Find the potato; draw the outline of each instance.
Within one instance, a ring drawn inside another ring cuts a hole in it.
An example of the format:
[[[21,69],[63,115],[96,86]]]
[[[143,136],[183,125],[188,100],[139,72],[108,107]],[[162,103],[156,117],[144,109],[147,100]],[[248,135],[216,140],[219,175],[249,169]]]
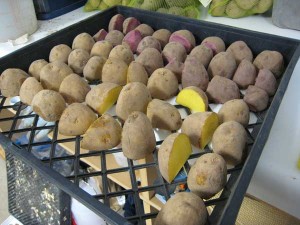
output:
[[[178,82],[181,83],[182,79],[182,74],[184,66],[184,64],[183,63],[176,60],[173,60],[169,62],[164,68],[165,68],[173,72],[177,78]]]
[[[243,60],[242,60],[234,74],[233,79],[233,80],[240,88],[245,89],[250,85],[253,85],[255,82],[256,76],[257,76],[255,67],[251,62],[246,59],[245,59]]]
[[[134,29],[137,30],[141,33],[142,37],[151,36],[152,36],[152,35],[154,32],[153,28],[146,24],[141,24]]]
[[[93,56],[101,56],[107,59],[111,50],[113,49],[113,45],[108,41],[99,41],[94,44],[92,49],[91,52],[90,56],[92,57]]]
[[[123,127],[122,138],[122,147],[123,153],[127,158],[135,160],[145,158],[149,154],[150,154],[155,150],[156,142],[154,132],[152,128],[151,123],[145,114],[141,112],[137,111],[133,111],[128,117],[125,122]]]
[[[81,148],[87,149],[90,150],[105,150],[110,149],[117,146],[121,141],[121,138],[122,128],[118,122],[110,115],[108,114],[104,114],[92,123],[86,132],[83,136],[83,138],[81,141]]]
[[[236,61],[237,65],[240,64],[241,61],[245,59],[249,60],[251,63],[253,60],[253,55],[251,50],[248,46],[244,41],[235,41],[227,48],[226,52],[228,52],[232,54]]]
[[[277,79],[278,78],[282,75],[284,68],[284,62],[282,54],[277,51],[274,51],[266,50],[262,52],[255,58],[255,59],[253,63],[256,67],[258,70],[263,69],[267,69],[271,71],[274,75]]]
[[[219,125],[219,121],[218,116],[216,113],[212,112],[197,112],[187,116],[183,122],[181,129],[181,132],[187,135],[190,139],[191,143],[195,146],[201,148],[199,149],[204,149],[205,147],[210,141],[214,132],[218,126]]]
[[[135,52],[136,54],[137,48],[142,39],[142,35],[141,35],[140,31],[136,30],[131,30],[133,31],[128,32],[124,38],[123,37],[122,45],[128,46],[134,54]]]
[[[0,77],[0,88],[1,92],[4,97],[11,97],[18,96],[22,84],[28,76],[28,74],[22,70],[20,69],[13,68],[9,68],[9,69],[4,70]]]
[[[169,41],[170,42],[177,42],[181,44],[185,47],[187,53],[190,53],[193,48],[195,47],[196,43],[195,37],[194,36],[190,31],[186,30],[178,30],[171,34]]]
[[[102,70],[104,65],[107,59],[102,56],[92,56],[84,67],[83,72],[84,77],[89,81],[102,80]]]
[[[167,182],[171,183],[184,165],[185,163],[188,159],[192,152],[192,147],[188,136],[184,134],[180,133],[173,133],[168,136],[163,142],[159,148],[158,153],[158,161],[159,169],[161,174]]]
[[[49,63],[47,61],[43,59],[38,59],[40,60],[36,60],[31,63],[28,70],[29,75],[33,76],[34,77],[39,81],[40,81],[40,72],[43,67]]]
[[[99,41],[101,41],[105,40],[105,38],[108,33],[105,29],[100,29],[93,37],[94,41],[96,42],[93,46]]]
[[[124,35],[121,31],[115,30],[110,31],[107,35],[106,34],[105,40],[110,42],[113,46],[116,46],[122,44],[122,41],[124,37]]]
[[[243,99],[247,104],[252,112],[259,112],[264,110],[268,107],[269,97],[267,92],[259,87],[250,85],[247,89],[245,95]]]
[[[65,78],[63,80],[59,88],[59,93],[64,97],[65,101],[69,104],[77,102],[81,103],[85,101],[85,98],[87,94],[90,90],[91,89],[87,82],[79,76],[78,75],[73,73],[74,74],[70,74]]]
[[[87,130],[90,126],[97,118],[96,114],[87,106],[83,104],[79,103],[73,103],[67,107],[63,112],[60,119],[58,126],[58,130],[60,134],[67,136],[72,136],[83,135]]]
[[[124,121],[125,121],[131,112],[135,111],[139,111],[145,113],[146,113],[147,106],[148,104],[151,100],[151,95],[149,91],[145,85],[139,82],[132,82],[124,86],[120,93],[116,106],[116,113],[118,117]]]
[[[255,13],[253,14],[260,13],[264,13],[270,9],[273,3],[273,0],[261,0],[251,9],[251,13]]]
[[[78,35],[74,38],[72,45],[72,49],[82,49],[90,53],[90,52],[92,48],[95,43],[94,39],[93,38],[90,34],[86,33],[82,33]]]
[[[238,87],[236,83],[229,79],[224,77],[219,76],[215,76],[208,85],[206,92],[207,95],[209,100],[214,103],[222,103],[222,104],[230,100],[235,99],[240,99],[240,92]]]
[[[174,131],[180,129],[182,123],[181,116],[177,108],[169,103],[158,99],[154,99],[148,104],[147,109],[147,115],[151,122],[153,128],[157,128],[167,130]]]
[[[164,48],[169,41],[170,35],[171,37],[171,32],[169,30],[165,29],[160,29],[158,30],[157,30],[151,35],[155,38],[160,42],[162,48]]]
[[[111,51],[109,55],[109,58],[115,58],[120,59],[126,63],[128,65],[134,60],[134,56],[131,50],[127,46],[121,45],[116,45]]]
[[[195,56],[191,56],[189,55],[185,61],[182,73],[182,84],[183,88],[191,86],[196,86],[203,90],[204,91],[206,90],[209,82],[209,77],[207,72],[204,66],[198,60]]]
[[[224,52],[225,50],[225,44],[223,40],[219,37],[215,36],[211,36],[206,38],[200,43],[206,46],[207,47],[212,49],[214,55],[219,54],[217,53]]]
[[[180,62],[184,62],[187,56],[186,51],[183,45],[177,42],[169,42],[164,48],[162,52],[162,55],[165,62],[167,62],[167,63],[175,60]]]
[[[147,85],[148,80],[148,76],[147,72],[144,67],[140,63],[133,61],[132,61],[129,66],[127,72],[127,83],[136,82],[140,82],[146,85]]]
[[[123,23],[123,33],[126,34],[131,31],[135,29],[136,27],[140,25],[140,21],[133,17],[129,17],[125,19]]]
[[[205,225],[207,221],[208,214],[206,208],[202,199],[196,195],[190,192],[177,192],[175,196],[169,199],[158,214],[155,220],[155,225],[180,225],[184,224],[185,225]]]
[[[112,83],[102,83],[98,85],[93,87],[90,92],[87,93],[85,101],[86,101],[87,105],[91,107],[94,111],[101,115],[103,114],[113,106],[116,102],[119,96],[122,87],[116,84]]]
[[[174,73],[167,69],[163,68],[158,68],[160,69],[155,70],[149,78],[147,86],[151,94],[152,98],[156,98],[164,100],[172,97],[175,96],[178,90],[178,81]]]
[[[202,44],[197,46],[191,51],[190,56],[193,56],[197,58],[199,62],[199,63],[203,64],[205,68],[207,68],[210,62],[213,57],[213,51],[205,45]]]
[[[151,36],[147,36],[143,38],[139,43],[137,49],[137,54],[140,54],[144,49],[149,48],[154,48],[161,52],[161,46],[159,41],[155,38]]]
[[[28,105],[31,105],[32,100],[35,95],[40,91],[44,89],[43,88],[40,82],[34,77],[28,77],[22,84],[19,92],[20,98],[20,100],[24,103]]]
[[[192,193],[193,193],[204,199],[208,199],[212,197],[223,189],[227,181],[227,168],[226,163],[222,156],[215,153],[208,153],[199,157],[195,163],[191,168],[188,174],[187,182],[188,186]]]
[[[33,97],[31,105],[32,105],[33,111],[43,119],[50,122],[54,122],[59,120],[62,114],[66,107],[66,104],[64,99],[61,95],[61,94],[55,91],[51,90],[41,90]]]
[[[180,91],[176,98],[176,103],[177,103],[186,107],[190,109],[191,111],[196,112],[204,112],[208,110],[208,99],[204,91],[199,88],[195,86],[190,86],[185,88]]]
[[[127,82],[127,71],[128,67],[126,63],[122,60],[117,58],[109,58],[105,63],[102,70],[102,80],[103,82],[107,82],[114,83],[120,85],[125,85]]]
[[[247,104],[241,99],[234,99],[229,101],[228,101],[222,105],[222,106],[218,113],[220,123],[223,123],[229,121],[234,121],[238,122],[244,126],[245,127],[248,125],[250,116],[249,108]]]
[[[235,60],[232,54],[227,52],[220,52],[212,58],[211,62],[209,64],[208,69],[208,73],[211,78],[217,75],[220,76],[225,77],[231,80],[237,67],[237,65]]]
[[[161,54],[157,49],[151,48],[146,48],[136,59],[136,61],[142,64],[145,68],[149,76],[153,73],[156,69],[161,68],[164,66],[163,63],[163,59]]]
[[[58,61],[53,61],[55,62],[50,63],[43,67],[40,73],[40,80],[42,85],[44,89],[48,89],[51,90],[58,91],[62,81],[65,78],[70,74],[74,72],[72,70],[69,66],[62,62]]]
[[[248,10],[255,6],[259,1],[260,0],[235,0],[236,3],[241,9]]]
[[[90,57],[89,53],[86,51],[82,49],[74,49],[69,55],[68,60],[68,64],[73,71],[78,74],[82,74],[83,72],[83,70],[88,61]]]
[[[227,4],[225,3],[228,3],[223,1],[225,0],[212,0],[212,1],[209,7],[210,14],[213,16],[224,16],[225,14],[225,12]]]
[[[259,72],[255,82],[255,86],[256,86],[264,90],[268,93],[269,96],[273,96],[275,94],[277,87],[277,82],[275,77],[272,72],[267,69],[261,69],[263,70],[259,70]]]
[[[123,23],[125,19],[124,16],[120,14],[116,14],[116,15],[112,17],[109,23],[108,30],[109,32],[113,30],[115,30],[122,31],[123,29]]]
[[[68,62],[68,57],[72,50],[68,45],[64,44],[60,44],[55,46],[51,49],[49,56],[49,62],[60,61],[66,63]]]
[[[242,9],[237,5],[235,1],[230,1],[227,6],[225,11],[228,17],[233,18],[239,18],[245,16],[247,11],[243,9]]]
[[[185,16],[185,11],[184,9],[179,7],[173,6],[174,7],[170,7],[168,10],[168,14],[181,16]]]
[[[245,128],[239,123],[235,121],[229,121],[220,125],[215,131],[213,135],[212,142],[213,153],[214,152],[222,156],[225,160],[228,165],[236,166],[242,162],[245,151],[247,139],[247,134]]]

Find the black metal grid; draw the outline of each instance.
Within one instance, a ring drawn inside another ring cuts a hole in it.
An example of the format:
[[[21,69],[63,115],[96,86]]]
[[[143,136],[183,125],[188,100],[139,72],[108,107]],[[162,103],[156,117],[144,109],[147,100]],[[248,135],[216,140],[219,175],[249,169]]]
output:
[[[39,172],[45,178],[72,197],[77,199],[98,214],[104,217],[111,224],[127,224],[126,220],[108,209],[110,198],[125,195],[133,195],[136,208],[136,215],[125,219],[129,221],[144,224],[147,219],[155,218],[156,213],[145,213],[140,197],[140,193],[160,189],[168,200],[169,196],[169,190],[173,184],[186,183],[186,181],[174,182],[170,184],[164,181],[159,172],[157,158],[157,150],[153,155],[153,162],[144,164],[134,165],[132,160],[127,160],[128,166],[115,169],[108,169],[106,158],[110,154],[123,151],[118,149],[80,153],[80,137],[58,138],[58,123],[48,126],[37,127],[38,116],[34,114],[26,115],[20,115],[24,105],[19,103],[12,106],[5,104],[5,98],[1,97],[0,110],[0,117],[3,110],[14,110],[14,116],[10,117],[0,118],[0,124],[5,121],[10,123],[9,129],[3,131],[0,137],[0,142],[6,151],[16,156]],[[233,224],[242,200],[270,130],[277,111],[291,75],[300,53],[299,43],[293,40],[252,32],[171,16],[164,15],[164,20],[159,20],[157,16],[161,14],[123,7],[116,7],[102,13],[53,35],[2,60],[1,71],[9,67],[17,67],[27,70],[30,62],[38,58],[47,58],[50,48],[59,43],[70,44],[76,34],[87,31],[93,34],[100,28],[106,28],[109,20],[115,13],[121,13],[126,16],[135,16],[141,21],[149,24],[156,29],[164,27],[173,30],[185,28],[190,30],[195,34],[197,39],[203,39],[203,35],[208,36],[217,35],[223,37],[226,44],[241,39],[247,43],[255,54],[265,49],[273,49],[282,52],[286,60],[287,68],[278,88],[277,92],[270,105],[268,110],[257,114],[257,123],[249,124],[248,129],[248,154],[243,164],[228,170],[229,178],[227,183],[219,198],[204,201],[207,206],[215,206],[209,218],[209,224]],[[123,172],[128,172],[130,176],[131,189],[113,192],[108,192],[108,175]],[[79,180],[97,176],[102,176],[103,193],[92,197],[78,188]],[[159,183],[141,187],[138,183],[135,171],[145,168],[155,168]],[[91,157],[101,157],[101,170],[90,172],[80,170],[80,160]],[[66,160],[71,160],[73,164],[74,174],[63,177],[53,170],[54,163]],[[56,144],[75,143],[75,154],[64,156],[56,156],[55,151]],[[34,160],[31,153],[33,147],[47,145],[51,145],[49,157],[38,160]],[[14,135],[29,132],[29,142],[16,147],[8,141],[14,139]],[[49,141],[35,141],[35,132],[50,129],[53,131],[53,138]],[[20,120],[33,117],[33,123],[31,127],[23,129],[17,129],[17,125]],[[207,147],[204,152],[190,155],[190,160],[210,151]],[[29,47],[42,48],[39,54],[29,51]],[[15,57],[22,57],[21,61],[11,60]],[[186,162],[184,170],[189,171],[189,166]],[[95,21],[101,21],[97,26],[93,25]],[[199,29],[204,27],[208,29],[204,31]],[[105,206],[97,200],[103,200]],[[23,58],[31,53],[30,58]],[[158,141],[156,145],[160,145],[162,141]],[[270,45],[263,46],[266,42]],[[186,108],[187,115],[190,113]],[[8,136],[7,140],[3,135]]]

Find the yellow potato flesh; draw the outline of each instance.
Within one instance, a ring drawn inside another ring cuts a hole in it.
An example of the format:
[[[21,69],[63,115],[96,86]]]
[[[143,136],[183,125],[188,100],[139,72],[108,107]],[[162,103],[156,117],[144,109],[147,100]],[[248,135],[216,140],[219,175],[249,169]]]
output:
[[[103,102],[97,110],[101,115],[103,114],[114,105],[117,100],[119,95],[122,88],[123,87],[119,86],[114,88],[110,90],[109,90]]]
[[[194,112],[203,112],[207,111],[207,106],[201,95],[195,91],[190,89],[181,90],[177,97],[176,100],[177,103],[184,106],[188,108]]]
[[[189,138],[185,135],[184,134],[180,134],[175,140],[169,157],[168,168],[169,182],[173,181],[176,176],[185,163],[192,152],[192,149]]]
[[[216,113],[212,113],[205,121],[200,138],[200,148],[203,149],[209,143],[212,138],[214,132],[217,128],[219,124],[219,120],[217,115]]]

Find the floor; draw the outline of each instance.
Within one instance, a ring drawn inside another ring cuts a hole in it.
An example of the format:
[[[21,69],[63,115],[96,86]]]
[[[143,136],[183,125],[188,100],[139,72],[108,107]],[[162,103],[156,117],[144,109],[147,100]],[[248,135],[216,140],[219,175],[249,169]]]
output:
[[[6,169],[5,162],[0,156],[0,197],[1,201],[0,208],[0,224],[9,216],[8,207],[7,190],[6,173]]]

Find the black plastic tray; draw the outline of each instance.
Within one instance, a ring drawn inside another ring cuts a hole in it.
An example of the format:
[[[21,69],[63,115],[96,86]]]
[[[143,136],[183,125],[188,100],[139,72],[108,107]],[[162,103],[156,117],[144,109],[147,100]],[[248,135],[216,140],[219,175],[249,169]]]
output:
[[[11,127],[0,135],[0,143],[8,154],[12,155],[34,169],[44,178],[56,186],[65,193],[78,200],[112,224],[128,224],[133,221],[143,225],[147,219],[155,218],[156,213],[145,213],[139,196],[142,192],[160,189],[168,199],[170,185],[164,181],[157,168],[157,151],[154,152],[154,161],[144,164],[134,165],[132,160],[128,160],[128,166],[113,170],[107,169],[106,158],[109,154],[122,151],[118,149],[92,152],[84,154],[80,153],[80,137],[58,139],[57,122],[54,126],[42,127],[37,126],[38,115],[20,116],[23,104],[14,105],[15,116],[0,118],[0,122],[11,122]],[[268,136],[280,104],[295,66],[300,54],[300,48],[299,41],[287,38],[239,29],[227,26],[147,11],[137,9],[118,6],[105,11],[62,30],[0,59],[0,74],[7,68],[17,67],[26,71],[32,61],[43,58],[48,59],[49,52],[53,46],[64,43],[70,46],[75,36],[82,32],[87,32],[93,35],[101,28],[107,28],[110,18],[117,13],[122,13],[125,17],[134,16],[142,22],[150,25],[155,29],[166,28],[172,31],[186,28],[194,33],[198,44],[207,36],[218,36],[222,38],[227,46],[234,41],[241,40],[245,41],[252,50],[255,56],[263,50],[275,50],[281,52],[284,57],[286,69],[280,81],[278,89],[267,110],[257,115],[259,121],[247,127],[252,130],[248,134],[248,155],[244,163],[228,171],[229,177],[227,184],[219,197],[205,202],[206,206],[213,206],[214,210],[209,217],[209,223],[227,225],[234,224],[242,201]],[[124,195],[133,195],[136,208],[136,215],[125,219],[109,208],[109,198]],[[107,175],[126,171],[129,172],[132,189],[113,192],[109,192],[107,186]],[[101,176],[103,181],[103,195],[90,196],[78,187],[79,180],[86,177]],[[158,182],[152,185],[139,187],[134,171],[144,168],[154,168],[157,172]],[[101,157],[101,171],[83,173],[79,171],[80,159],[92,157]],[[56,172],[52,167],[54,162],[73,159],[74,175],[65,177]],[[75,147],[73,155],[60,157],[55,157],[55,145],[72,141]],[[48,159],[39,160],[35,158],[31,152],[32,146],[40,146],[51,143],[51,150]],[[53,139],[48,142],[34,142],[34,131],[53,128]],[[23,132],[30,132],[30,139],[28,143],[18,146],[14,145],[11,140],[14,135]],[[34,122],[32,127],[21,130],[15,128],[19,119],[34,117]],[[1,97],[0,112],[0,117],[3,110],[14,107],[5,105],[5,98]],[[189,158],[197,158],[201,153],[194,154]],[[103,200],[105,204],[99,203],[99,199]]]

